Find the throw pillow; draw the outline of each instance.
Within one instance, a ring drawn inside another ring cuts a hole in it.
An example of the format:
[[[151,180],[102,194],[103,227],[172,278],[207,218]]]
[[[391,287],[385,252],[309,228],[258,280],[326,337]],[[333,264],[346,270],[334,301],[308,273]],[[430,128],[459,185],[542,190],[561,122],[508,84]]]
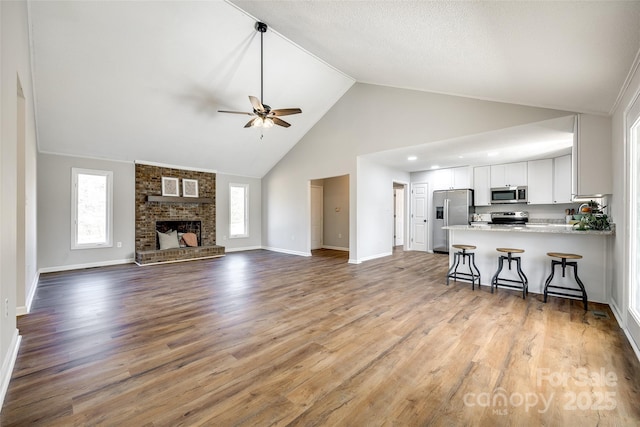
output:
[[[183,241],[187,244],[187,246],[193,247],[197,247],[198,243],[196,234],[192,233],[186,233],[181,237],[183,237]]]
[[[161,250],[175,248],[179,248],[179,242],[177,236],[177,231],[171,231],[168,233],[164,233],[157,231],[160,247]]]

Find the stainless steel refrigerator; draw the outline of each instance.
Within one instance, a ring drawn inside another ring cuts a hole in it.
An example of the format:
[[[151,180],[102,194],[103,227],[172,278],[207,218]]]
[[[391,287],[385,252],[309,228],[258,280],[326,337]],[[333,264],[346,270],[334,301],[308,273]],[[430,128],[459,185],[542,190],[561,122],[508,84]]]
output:
[[[449,253],[449,234],[448,230],[443,230],[442,227],[452,225],[469,225],[474,209],[473,190],[469,189],[457,189],[453,190],[441,190],[433,192],[434,220],[432,221],[433,251],[440,253]]]

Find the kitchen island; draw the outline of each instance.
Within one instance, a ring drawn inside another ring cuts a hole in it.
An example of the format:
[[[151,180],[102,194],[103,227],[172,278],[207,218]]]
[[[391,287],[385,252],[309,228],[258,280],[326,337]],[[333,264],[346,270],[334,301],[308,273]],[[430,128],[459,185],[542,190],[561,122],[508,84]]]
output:
[[[595,230],[578,231],[568,224],[529,224],[520,226],[483,224],[484,225],[461,225],[442,227],[449,230],[449,244],[467,244],[476,246],[475,255],[476,264],[481,272],[481,284],[489,287],[498,265],[498,247],[520,248],[526,251],[521,254],[522,269],[528,278],[530,293],[542,294],[544,290],[544,283],[551,271],[551,258],[547,256],[547,252],[575,253],[584,256],[578,262],[578,274],[585,286],[589,301],[608,303],[613,263],[611,258],[615,229],[599,231]],[[553,283],[565,286],[576,287],[572,268],[568,268],[566,277],[562,277],[561,268],[557,267]],[[501,277],[516,276],[514,262],[512,272],[505,263]],[[452,261],[454,249],[450,247],[450,261]]]

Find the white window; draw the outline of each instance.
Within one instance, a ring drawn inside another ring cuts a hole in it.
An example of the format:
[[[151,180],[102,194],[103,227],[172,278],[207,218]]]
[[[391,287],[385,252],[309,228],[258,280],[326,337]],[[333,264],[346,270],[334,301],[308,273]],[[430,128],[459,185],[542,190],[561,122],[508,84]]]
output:
[[[72,168],[72,249],[79,249],[105,247],[112,247],[112,191],[113,171],[92,170]]]
[[[230,184],[229,189],[230,219],[229,232],[230,238],[248,237],[249,233],[248,228],[248,196],[249,188],[248,184]]]

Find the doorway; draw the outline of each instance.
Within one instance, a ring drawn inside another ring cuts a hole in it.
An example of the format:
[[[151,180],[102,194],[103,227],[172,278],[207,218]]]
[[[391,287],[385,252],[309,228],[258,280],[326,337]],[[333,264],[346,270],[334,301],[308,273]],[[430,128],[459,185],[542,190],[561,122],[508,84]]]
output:
[[[405,245],[406,240],[406,229],[405,225],[406,211],[406,190],[407,184],[395,182],[393,184],[393,204],[394,208],[393,215],[394,220],[393,233],[393,246],[396,247]]]
[[[349,234],[350,226],[349,203],[349,175],[339,176],[310,180],[310,251],[321,249],[328,249],[349,252]]]

